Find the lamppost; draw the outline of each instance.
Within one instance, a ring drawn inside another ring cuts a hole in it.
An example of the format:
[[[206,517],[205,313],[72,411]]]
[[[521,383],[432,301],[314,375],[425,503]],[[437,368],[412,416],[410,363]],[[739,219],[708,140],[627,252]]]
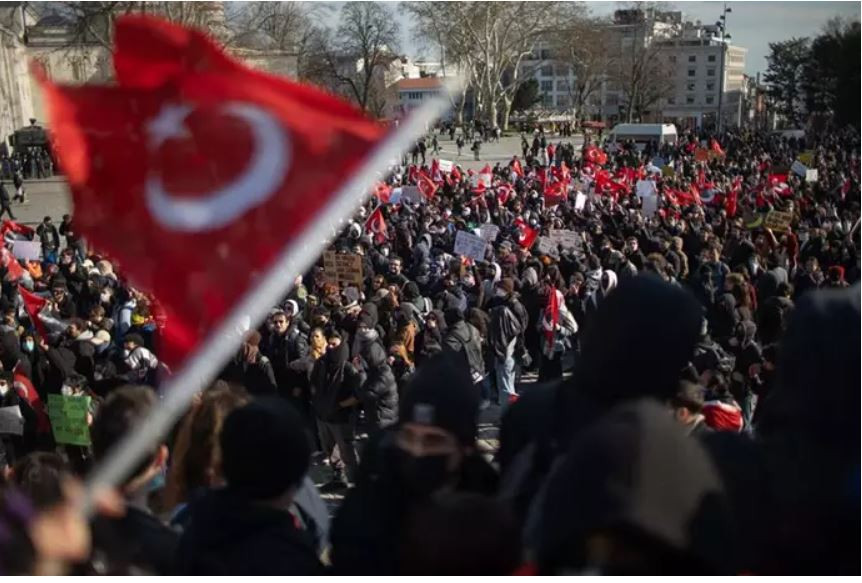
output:
[[[725,59],[726,45],[725,41],[731,39],[731,35],[726,32],[727,22],[727,14],[733,10],[724,3],[722,13],[716,25],[720,32],[721,53],[720,66],[720,75],[718,105],[718,114],[717,129],[719,133],[722,131],[723,121],[722,115],[723,109],[723,97],[725,89]]]

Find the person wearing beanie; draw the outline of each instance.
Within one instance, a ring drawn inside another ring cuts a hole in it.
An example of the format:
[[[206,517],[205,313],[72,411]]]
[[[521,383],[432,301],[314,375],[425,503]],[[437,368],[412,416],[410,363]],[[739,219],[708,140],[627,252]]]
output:
[[[294,499],[310,466],[311,449],[300,416],[286,401],[276,397],[264,397],[236,409],[225,420],[220,437],[221,463],[226,486],[209,492],[191,505],[189,524],[182,536],[176,556],[176,573],[184,575],[313,575],[322,572],[313,536],[299,526]]]
[[[493,468],[476,450],[480,394],[472,382],[467,364],[462,357],[449,350],[430,359],[419,368],[408,386],[400,403],[398,424],[373,437],[365,448],[356,489],[350,491],[336,514],[330,534],[332,545],[331,558],[335,573],[366,574],[393,574],[399,571],[396,549],[403,538],[406,519],[419,509],[431,504],[436,495],[447,492],[469,492],[490,495],[496,492],[497,476]]]

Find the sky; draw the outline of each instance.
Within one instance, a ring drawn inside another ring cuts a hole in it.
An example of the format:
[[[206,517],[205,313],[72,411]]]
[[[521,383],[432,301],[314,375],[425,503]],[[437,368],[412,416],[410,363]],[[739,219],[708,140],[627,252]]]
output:
[[[728,15],[727,28],[732,37],[732,44],[748,49],[746,60],[746,73],[753,76],[758,72],[764,73],[767,67],[766,56],[769,52],[769,43],[788,39],[794,37],[816,36],[828,20],[836,16],[859,20],[861,3],[857,1],[744,1],[726,2],[733,11]],[[665,5],[665,9],[682,11],[686,20],[714,23],[721,14],[722,2],[656,2]],[[402,23],[403,50],[412,57],[418,56],[422,51],[412,39],[410,32],[411,24],[403,11],[396,11]],[[586,3],[595,16],[608,16],[624,5],[615,1],[590,1]],[[435,55],[427,54],[428,59],[434,59]]]

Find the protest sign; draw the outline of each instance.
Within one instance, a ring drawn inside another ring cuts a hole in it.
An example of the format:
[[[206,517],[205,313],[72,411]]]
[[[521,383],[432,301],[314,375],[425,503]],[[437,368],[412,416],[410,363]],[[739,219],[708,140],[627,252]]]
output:
[[[353,286],[362,287],[363,281],[362,256],[355,254],[343,254],[330,251],[324,254],[324,276],[329,281],[341,284],[345,283]]]
[[[798,160],[795,160],[791,166],[791,171],[800,176],[805,177],[806,173],[808,169],[805,164]]]
[[[486,240],[481,237],[472,234],[466,231],[457,231],[454,247],[454,254],[468,257],[478,261],[484,260],[487,244]]]
[[[666,177],[671,177],[675,175],[675,171],[673,167],[668,165],[662,167],[661,171],[663,176]]]
[[[19,405],[0,407],[0,434],[23,435],[24,425],[24,420]]]
[[[813,165],[814,161],[814,153],[811,149],[802,153],[798,156],[798,160],[804,165],[809,167]]]
[[[789,212],[777,211],[772,210],[767,214],[763,224],[765,228],[780,232],[786,232],[790,230],[790,224],[792,220],[792,213]]]
[[[575,203],[575,210],[582,210],[584,209],[587,198],[582,192],[578,192],[576,196]]]
[[[438,164],[441,171],[448,173],[452,171],[454,165],[452,161],[440,159]]]
[[[500,230],[498,226],[493,224],[482,224],[479,230],[480,232],[479,234],[482,239],[488,242],[494,242],[498,235]]]
[[[661,168],[667,164],[666,160],[664,158],[657,156],[652,159],[651,164],[657,168]]]
[[[806,182],[818,182],[818,169],[807,168],[806,172],[805,177]]]
[[[560,246],[564,249],[580,249],[582,242],[582,240],[577,233],[571,230],[563,229],[551,229],[549,232],[549,237],[555,249]]]
[[[658,199],[657,195],[652,195],[650,196],[642,197],[642,212],[645,217],[650,218],[654,216],[657,210],[658,204]]]
[[[16,258],[20,259],[36,261],[40,260],[42,254],[41,241],[29,241],[17,240],[13,242],[12,253]]]
[[[89,446],[91,442],[89,428],[87,421],[90,402],[90,396],[69,396],[52,393],[48,395],[48,413],[52,426],[54,438],[57,443],[82,446]]]
[[[657,192],[657,190],[654,182],[650,180],[639,180],[636,184],[636,193],[638,197],[642,198],[650,196],[654,196]]]
[[[540,254],[552,256],[557,256],[558,254],[557,246],[553,243],[550,237],[541,236],[537,240],[537,248]]]
[[[407,200],[413,203],[418,203],[422,202],[423,198],[421,192],[417,186],[413,185],[410,185],[401,187],[401,200]]]

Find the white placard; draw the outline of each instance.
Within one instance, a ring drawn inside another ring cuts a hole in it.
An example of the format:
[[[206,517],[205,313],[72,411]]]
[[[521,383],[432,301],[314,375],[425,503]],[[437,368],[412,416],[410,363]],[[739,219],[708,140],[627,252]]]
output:
[[[587,199],[586,195],[581,192],[578,192],[575,199],[575,207],[574,205],[575,210],[583,210]]]
[[[498,226],[493,224],[482,224],[479,230],[480,237],[484,240],[488,242],[494,242],[498,235],[500,230]]]
[[[541,236],[537,240],[537,249],[540,254],[550,255],[554,256],[558,255],[558,251],[556,246],[553,242],[550,237]]]
[[[18,404],[13,406],[0,407],[0,434],[23,435],[24,427],[24,420]]]
[[[418,187],[414,185],[409,185],[401,187],[401,199],[409,201],[413,203],[422,203],[423,197]]]
[[[444,160],[440,159],[438,163],[440,171],[448,173],[451,172],[454,166],[453,162],[448,160]]]
[[[644,198],[656,195],[657,191],[656,187],[654,182],[650,180],[639,180],[636,184],[636,193],[639,198]]]
[[[818,169],[810,169],[810,168],[806,170],[805,179],[808,182],[817,182],[819,178],[818,173]]]
[[[487,243],[483,238],[472,234],[466,231],[457,231],[454,247],[454,254],[468,257],[478,261],[484,260]]]
[[[658,202],[658,197],[654,195],[652,196],[648,196],[642,197],[642,211],[643,215],[650,218],[654,216],[657,210]]]
[[[582,242],[578,234],[571,230],[561,229],[553,229],[549,231],[549,237],[555,248],[560,245],[565,249],[578,249]]]
[[[42,253],[41,242],[37,241],[14,241],[12,251],[14,256],[19,259],[31,260],[36,261],[40,260]]]
[[[390,204],[398,204],[402,197],[403,192],[401,187],[392,189],[388,202]]]

